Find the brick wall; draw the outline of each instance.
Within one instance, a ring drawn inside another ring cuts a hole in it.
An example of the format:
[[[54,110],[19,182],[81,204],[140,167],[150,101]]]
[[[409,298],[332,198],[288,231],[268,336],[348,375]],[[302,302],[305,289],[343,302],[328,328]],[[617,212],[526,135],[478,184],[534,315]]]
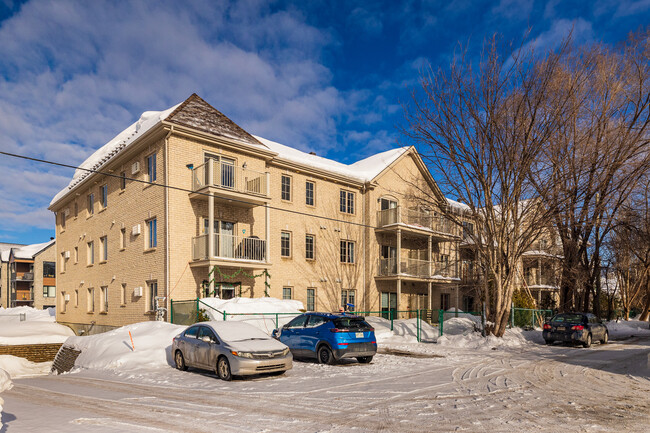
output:
[[[26,359],[33,362],[42,362],[53,361],[62,344],[44,344],[22,345],[0,345],[0,355],[10,355]]]

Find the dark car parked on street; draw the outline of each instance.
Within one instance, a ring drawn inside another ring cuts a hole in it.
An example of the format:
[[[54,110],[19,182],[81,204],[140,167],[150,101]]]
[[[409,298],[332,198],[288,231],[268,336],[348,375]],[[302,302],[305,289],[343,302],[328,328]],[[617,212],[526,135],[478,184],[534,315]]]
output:
[[[273,336],[289,347],[295,358],[316,358],[321,364],[330,364],[343,358],[355,358],[361,363],[370,363],[377,350],[376,340],[373,328],[362,317],[344,313],[321,313],[311,312],[300,315],[281,328],[273,331]]]
[[[595,315],[588,313],[563,313],[553,316],[549,322],[544,324],[543,329],[543,337],[547,345],[557,341],[576,343],[580,343],[585,347],[590,347],[593,341],[599,341],[603,344],[607,343],[609,337],[607,327]]]

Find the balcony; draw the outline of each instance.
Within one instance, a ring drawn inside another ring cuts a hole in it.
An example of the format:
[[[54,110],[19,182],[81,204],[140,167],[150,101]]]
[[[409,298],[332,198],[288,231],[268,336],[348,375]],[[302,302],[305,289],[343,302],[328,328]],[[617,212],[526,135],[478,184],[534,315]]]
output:
[[[377,277],[400,277],[439,280],[458,280],[458,270],[455,262],[437,262],[408,258],[401,261],[400,274],[397,273],[397,258],[379,258],[378,263]]]
[[[559,283],[557,277],[551,273],[546,273],[542,272],[541,275],[537,272],[533,272],[534,268],[530,269],[532,270],[526,272],[524,277],[526,284],[529,288],[550,288],[554,289],[559,287]]]
[[[460,236],[460,228],[450,220],[440,215],[435,215],[415,210],[402,208],[398,206],[390,209],[381,210],[377,212],[377,226],[379,231],[402,229],[414,233],[425,235],[429,235],[446,240]]]
[[[15,272],[17,273],[12,273],[11,278],[12,281],[28,281],[30,282],[34,280],[34,273],[32,272]]]
[[[269,201],[269,178],[268,173],[263,173],[230,164],[223,163],[210,159],[203,164],[192,169],[192,191],[191,198],[207,199],[206,193],[213,193],[215,201],[229,204],[235,206],[248,208],[263,205]]]
[[[545,242],[536,241],[532,244],[527,251],[523,253],[523,256],[531,258],[535,257],[560,259],[563,258],[563,251],[561,246],[551,245]]]
[[[211,255],[209,252],[208,234],[192,238],[192,260],[201,264],[208,260],[212,265],[217,264],[228,266],[234,265],[251,268],[257,268],[261,265],[267,266],[271,264],[266,261],[266,241],[253,236],[249,237],[243,237],[230,235],[214,234],[214,250]]]

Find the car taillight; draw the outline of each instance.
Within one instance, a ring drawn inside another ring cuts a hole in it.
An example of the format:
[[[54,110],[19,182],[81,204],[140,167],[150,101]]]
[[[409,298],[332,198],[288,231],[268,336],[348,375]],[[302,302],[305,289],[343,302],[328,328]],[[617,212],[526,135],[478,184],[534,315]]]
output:
[[[571,327],[572,330],[584,330],[584,326],[582,325],[576,325]]]
[[[550,330],[552,328],[550,324],[544,324],[543,327],[544,330]]]
[[[333,328],[329,330],[332,332],[337,333],[348,332],[352,332],[349,329]]]

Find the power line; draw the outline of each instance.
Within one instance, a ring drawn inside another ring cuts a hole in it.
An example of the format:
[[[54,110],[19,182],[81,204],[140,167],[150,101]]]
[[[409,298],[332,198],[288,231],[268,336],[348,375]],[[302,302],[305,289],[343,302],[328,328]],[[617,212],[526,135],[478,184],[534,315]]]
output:
[[[96,170],[48,160],[31,157],[23,155],[0,151],[0,154],[11,157],[52,165],[62,167],[76,169],[107,176],[122,179],[138,182],[148,185],[152,185],[166,188],[174,190],[206,196],[210,196],[210,193],[200,192],[180,187],[168,185],[163,183],[154,182],[118,175],[113,173]],[[282,208],[270,205],[266,206],[270,209],[304,216],[313,217],[329,221],[375,229],[379,227],[356,222],[341,220],[336,218],[328,217],[305,212]],[[250,205],[256,205],[258,204],[246,200],[228,197],[229,201]]]

